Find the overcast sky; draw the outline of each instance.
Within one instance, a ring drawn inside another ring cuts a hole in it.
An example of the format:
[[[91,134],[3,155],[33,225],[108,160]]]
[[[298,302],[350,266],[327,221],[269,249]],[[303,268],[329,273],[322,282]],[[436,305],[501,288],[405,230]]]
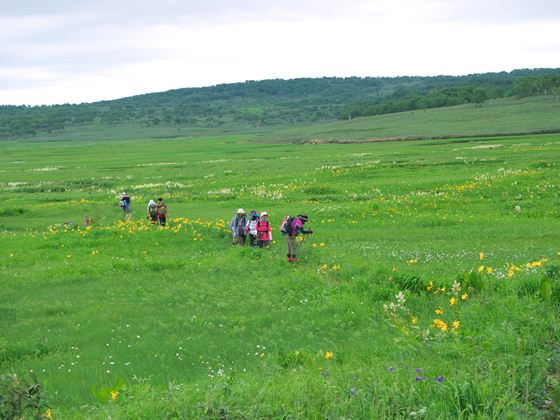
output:
[[[0,0],[0,104],[44,104],[89,102],[186,87],[208,86],[223,83],[280,78],[339,76],[456,75],[512,70],[519,68],[560,67],[560,0]]]

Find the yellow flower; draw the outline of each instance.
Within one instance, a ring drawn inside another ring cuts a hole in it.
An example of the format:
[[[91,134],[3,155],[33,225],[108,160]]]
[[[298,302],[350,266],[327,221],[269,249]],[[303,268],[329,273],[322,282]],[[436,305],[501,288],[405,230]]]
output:
[[[336,272],[336,271],[340,270],[340,265],[334,264],[332,268],[332,271]]]
[[[323,264],[320,268],[320,270],[324,272],[325,271],[328,269],[328,265],[327,264]]]
[[[479,259],[482,260],[483,260],[485,256],[483,252],[480,252],[479,255]]]
[[[412,265],[417,263],[417,259],[410,259],[412,260],[409,260],[406,262]]]
[[[438,316],[439,315],[443,314],[444,311],[441,309],[436,309],[435,312]]]
[[[493,268],[491,267],[487,267],[486,270],[486,272],[490,274],[491,273],[493,272]]]
[[[433,287],[433,283],[434,282],[430,281],[428,287],[427,285],[427,290],[430,291]]]
[[[313,243],[312,246],[314,248],[318,247],[317,246],[317,243]]]
[[[465,301],[466,299],[467,301],[468,295],[466,292],[461,295],[461,300]]]
[[[456,330],[457,329],[459,328],[460,322],[461,321],[453,321],[452,324],[452,328]]]
[[[48,419],[52,419],[53,418],[52,416],[52,412],[50,408],[48,408],[45,413],[45,415]]]
[[[325,358],[328,360],[332,359],[333,355],[333,353],[329,351],[327,351],[325,355]]]
[[[454,297],[453,296],[450,300],[450,305],[455,305],[457,302],[456,298]]]
[[[447,331],[448,328],[447,324],[443,321],[439,319],[434,319],[433,321],[432,328],[437,328],[441,330],[443,332]]]
[[[324,247],[325,245],[326,244],[322,242],[318,245],[321,247]]]
[[[412,317],[411,321],[413,325],[417,325],[417,319],[416,317]]]
[[[480,273],[483,272],[485,267],[483,266],[485,265],[480,265],[478,269],[479,274]]]
[[[516,266],[514,265],[516,264],[507,264],[508,274],[507,274],[511,279],[515,273],[515,271],[521,271],[521,268]]]
[[[119,394],[119,392],[117,391],[111,391],[111,397],[112,401],[115,401],[117,398]]]
[[[545,257],[544,259],[525,264],[527,268],[534,268],[542,266],[542,265],[548,261]]]

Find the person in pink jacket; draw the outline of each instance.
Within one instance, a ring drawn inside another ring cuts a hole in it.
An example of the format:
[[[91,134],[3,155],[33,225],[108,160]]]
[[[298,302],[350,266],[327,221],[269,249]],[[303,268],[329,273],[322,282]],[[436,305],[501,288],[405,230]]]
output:
[[[271,232],[271,228],[270,224],[267,219],[269,213],[265,212],[262,212],[256,226],[257,234],[257,243],[259,247],[264,248],[269,248],[272,237]]]
[[[286,237],[288,248],[287,258],[290,263],[296,262],[297,258],[296,253],[296,237],[301,234],[305,235],[307,234],[311,234],[314,232],[311,230],[305,230],[303,226],[308,220],[307,214],[302,213],[297,216],[297,218],[288,217],[287,222],[289,226],[287,226],[284,233]]]

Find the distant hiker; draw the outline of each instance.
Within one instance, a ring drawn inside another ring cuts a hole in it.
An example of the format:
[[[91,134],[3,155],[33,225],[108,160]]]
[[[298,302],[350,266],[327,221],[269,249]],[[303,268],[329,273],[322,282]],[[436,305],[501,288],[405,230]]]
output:
[[[148,220],[150,220],[152,224],[156,224],[158,222],[158,218],[157,205],[154,200],[150,200],[147,206],[147,210],[148,214],[147,216]]]
[[[241,207],[232,219],[230,225],[230,229],[232,230],[233,238],[232,244],[238,244],[242,246],[245,244],[246,234],[246,229],[247,221],[245,212]]]
[[[131,215],[130,205],[131,201],[130,196],[125,192],[124,191],[121,195],[120,205],[124,212],[125,216],[125,221],[127,221],[130,219]]]
[[[302,213],[295,218],[291,216],[286,216],[281,223],[280,230],[286,237],[288,248],[287,259],[288,257],[288,262],[294,262],[297,260],[296,253],[296,237],[301,234],[310,234],[314,232],[311,230],[304,230],[303,226],[308,220],[308,216]]]
[[[158,201],[156,209],[157,213],[157,219],[160,225],[161,226],[165,226],[168,212],[168,208],[164,201],[163,202],[163,198],[159,197],[161,198],[158,198]]]
[[[249,239],[249,243],[250,247],[256,247],[257,245],[257,224],[259,221],[259,217],[256,211],[252,210],[250,214],[250,218],[248,222],[247,221],[246,232],[248,233]]]
[[[269,213],[265,212],[261,212],[260,219],[257,224],[256,228],[258,237],[258,246],[262,248],[269,248],[272,237],[271,232],[271,228],[270,224],[267,219]]]

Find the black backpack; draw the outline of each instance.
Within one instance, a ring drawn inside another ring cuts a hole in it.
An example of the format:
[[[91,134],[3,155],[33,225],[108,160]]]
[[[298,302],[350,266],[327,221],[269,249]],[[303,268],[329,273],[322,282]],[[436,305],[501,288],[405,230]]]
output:
[[[282,234],[292,235],[293,231],[293,225],[294,217],[290,216],[285,216],[282,220],[281,224],[279,229]]]

